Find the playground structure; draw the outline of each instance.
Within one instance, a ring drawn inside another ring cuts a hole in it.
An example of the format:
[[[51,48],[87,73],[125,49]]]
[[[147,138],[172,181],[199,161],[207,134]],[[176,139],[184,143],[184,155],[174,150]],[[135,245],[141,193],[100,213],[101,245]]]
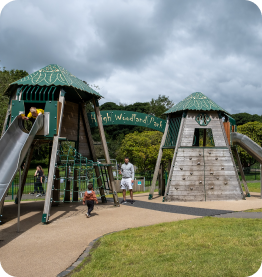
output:
[[[0,189],[0,212],[2,216],[5,196],[8,190],[25,157],[26,157],[24,169],[21,178],[21,189],[16,197],[21,199],[34,148],[39,144],[48,143],[51,147],[49,164],[48,179],[42,222],[46,223],[49,221],[51,206],[61,201],[65,202],[78,201],[80,191],[85,189],[89,182],[96,183],[100,193],[102,202],[106,202],[106,194],[113,193],[114,205],[119,206],[118,198],[115,190],[114,179],[99,108],[98,101],[102,96],[66,70],[58,65],[49,65],[9,85],[5,93],[10,99],[0,142]],[[98,163],[85,106],[86,101],[93,103],[105,158],[105,164]],[[26,130],[20,114],[27,114],[31,106],[43,109],[45,114],[37,117],[30,131]],[[62,145],[64,140],[68,140],[68,144]],[[64,182],[64,187],[59,186]],[[60,195],[63,190],[64,196]]]
[[[198,92],[192,94],[174,106],[165,113],[168,117],[164,134],[162,138],[149,196],[149,200],[153,198],[154,191],[161,161],[163,149],[168,148],[174,149],[174,153],[172,162],[169,167],[169,174],[166,188],[163,182],[160,191],[161,195],[164,196],[163,201],[199,201],[222,200],[236,200],[245,199],[235,162],[233,155],[234,154],[240,171],[246,194],[246,196],[250,196],[237,149],[235,145],[239,145],[244,149],[259,162],[262,163],[262,148],[249,138],[236,132],[237,128],[235,120],[223,109],[203,94]]]

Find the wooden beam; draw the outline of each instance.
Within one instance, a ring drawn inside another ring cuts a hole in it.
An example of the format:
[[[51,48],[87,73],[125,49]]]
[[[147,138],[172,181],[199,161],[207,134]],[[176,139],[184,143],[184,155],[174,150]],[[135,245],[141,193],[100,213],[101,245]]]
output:
[[[100,111],[97,100],[94,98],[93,97],[93,102],[96,116],[97,120],[98,127],[101,139],[105,157],[106,163],[109,164],[111,163],[110,159],[107,145],[105,135],[101,117]],[[117,206],[119,206],[119,202],[117,194],[115,187],[114,177],[113,175],[112,166],[107,166],[108,174],[109,176],[110,186],[113,193],[114,203]]]
[[[161,140],[161,142],[160,146],[157,160],[155,168],[152,182],[148,199],[150,200],[153,199],[154,192],[158,175],[158,173],[162,157],[163,151],[162,147],[163,147],[165,142],[168,130],[169,124],[169,119],[168,117],[166,124],[165,130]]]
[[[165,192],[165,183],[164,168],[163,163],[161,163],[160,167],[159,182],[159,194],[160,196],[164,196]]]
[[[86,137],[89,148],[93,162],[97,162],[97,158],[96,156],[95,149],[92,136],[91,130],[84,103],[82,103],[81,108],[83,121]],[[98,166],[95,166],[95,172],[97,180],[97,185],[98,183],[102,203],[107,203],[107,199],[106,199],[102,181],[101,178],[99,168]]]
[[[163,202],[167,200],[166,199],[168,195],[172,177],[173,173],[173,169],[177,155],[178,149],[180,147],[181,143],[182,135],[182,131],[183,131],[186,118],[183,115],[182,118],[181,122],[177,139],[177,143],[176,144],[174,153],[172,161],[171,166],[168,177],[167,184],[165,190],[165,194],[163,200]]]
[[[50,215],[50,212],[52,200],[52,191],[54,179],[55,171],[55,166],[57,158],[57,153],[59,142],[59,138],[61,131],[62,120],[63,116],[64,105],[65,99],[63,95],[62,97],[62,88],[60,92],[59,100],[62,104],[61,107],[61,115],[59,121],[59,127],[57,131],[57,136],[53,136],[53,143],[51,157],[49,169],[49,176],[46,190],[46,194],[44,208],[43,212],[42,221],[44,223],[48,223]]]
[[[250,194],[246,181],[243,169],[239,155],[239,154],[236,147],[235,147],[232,149],[235,155],[236,159],[241,175],[245,190],[246,194],[246,197],[250,197]]]

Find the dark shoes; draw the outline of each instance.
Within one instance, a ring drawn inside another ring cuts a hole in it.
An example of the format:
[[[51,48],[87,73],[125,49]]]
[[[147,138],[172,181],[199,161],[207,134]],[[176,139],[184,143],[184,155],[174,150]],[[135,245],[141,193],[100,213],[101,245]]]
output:
[[[126,200],[123,200],[119,203],[122,204],[126,204],[127,203]]]

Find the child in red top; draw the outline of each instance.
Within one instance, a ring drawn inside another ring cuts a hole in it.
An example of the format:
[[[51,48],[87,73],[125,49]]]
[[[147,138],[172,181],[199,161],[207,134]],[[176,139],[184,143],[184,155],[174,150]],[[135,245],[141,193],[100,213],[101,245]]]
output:
[[[85,193],[83,199],[83,205],[85,205],[86,204],[88,208],[88,212],[86,213],[86,217],[89,218],[92,210],[93,210],[94,206],[94,203],[95,201],[97,205],[98,204],[98,200],[97,200],[95,192],[93,190],[93,185],[91,184],[88,185],[88,189]]]

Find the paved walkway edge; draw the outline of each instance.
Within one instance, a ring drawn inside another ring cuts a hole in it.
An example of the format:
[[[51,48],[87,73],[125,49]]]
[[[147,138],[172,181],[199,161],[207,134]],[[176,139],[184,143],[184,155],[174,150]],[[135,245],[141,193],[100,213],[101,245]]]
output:
[[[65,270],[58,274],[57,277],[61,277],[65,276],[74,270],[84,259],[90,255],[90,252],[94,245],[96,241],[105,236],[116,232],[111,232],[106,234],[105,234],[97,238],[90,242],[88,246],[85,250],[73,264]]]

